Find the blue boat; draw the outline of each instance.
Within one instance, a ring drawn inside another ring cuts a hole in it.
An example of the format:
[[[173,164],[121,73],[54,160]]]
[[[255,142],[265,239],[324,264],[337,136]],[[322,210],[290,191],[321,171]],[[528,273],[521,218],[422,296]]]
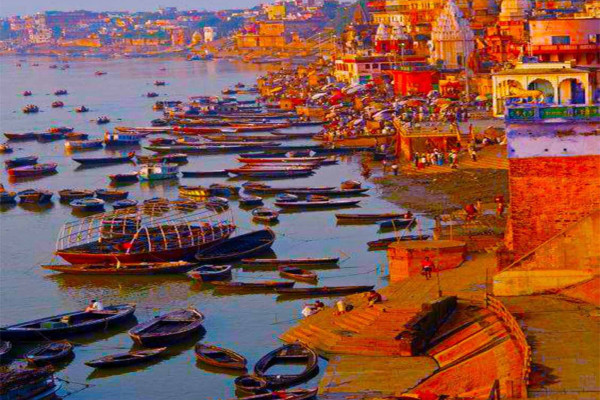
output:
[[[33,165],[37,164],[38,158],[37,156],[26,156],[24,157],[18,157],[11,159],[7,160],[4,162],[7,169],[16,167]]]
[[[122,209],[130,207],[133,207],[138,205],[138,201],[137,200],[129,199],[123,199],[125,200],[120,200],[113,203],[112,205],[113,209],[117,210],[118,209]]]
[[[149,181],[157,180],[176,179],[179,171],[178,166],[173,164],[152,164],[148,165],[143,165],[139,172],[139,176],[140,180],[144,180]]]
[[[70,203],[74,210],[81,211],[104,211],[105,202],[101,199],[95,198],[84,198],[75,200]]]
[[[137,134],[121,133],[111,133],[107,132],[104,136],[104,143],[108,146],[116,146],[139,145],[141,140],[142,136]]]

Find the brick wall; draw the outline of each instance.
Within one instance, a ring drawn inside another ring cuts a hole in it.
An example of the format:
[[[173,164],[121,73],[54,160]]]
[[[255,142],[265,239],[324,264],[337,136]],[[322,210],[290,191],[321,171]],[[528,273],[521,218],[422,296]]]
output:
[[[509,249],[514,251],[517,258],[525,254],[591,212],[600,208],[600,156],[578,156],[574,157],[549,157],[509,159],[510,218],[506,242]]]
[[[390,275],[390,281],[395,282],[403,280],[407,277],[420,274],[422,269],[421,263],[425,257],[429,257],[434,262],[436,270],[445,270],[459,267],[464,261],[466,257],[466,245],[463,241],[433,241],[427,242],[427,245],[420,248],[411,248],[412,243],[400,242],[389,246],[387,250]]]

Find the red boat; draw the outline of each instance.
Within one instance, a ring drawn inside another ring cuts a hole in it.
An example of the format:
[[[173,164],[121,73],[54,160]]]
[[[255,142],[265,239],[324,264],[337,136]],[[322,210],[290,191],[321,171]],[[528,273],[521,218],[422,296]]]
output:
[[[175,201],[150,203],[95,215],[65,224],[58,239],[56,254],[71,264],[114,264],[118,261],[122,263],[130,263],[185,260],[193,257],[198,250],[216,245],[228,238],[236,228],[227,213],[217,213],[189,202]]]
[[[175,126],[174,125],[173,130],[175,133],[180,132],[188,134],[193,134],[216,133],[220,133],[223,131],[222,130],[218,128],[206,127],[195,127],[179,126]]]
[[[12,168],[7,171],[9,176],[16,177],[26,177],[37,176],[55,172],[58,164],[54,163],[47,163],[43,164],[38,164],[13,168]]]

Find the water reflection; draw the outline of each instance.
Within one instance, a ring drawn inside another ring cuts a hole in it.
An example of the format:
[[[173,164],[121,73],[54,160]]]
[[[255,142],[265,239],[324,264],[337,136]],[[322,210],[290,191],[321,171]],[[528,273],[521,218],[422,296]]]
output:
[[[19,207],[23,209],[24,210],[35,213],[45,213],[49,212],[53,207],[54,209],[54,203],[50,201],[50,202],[45,203],[41,204],[31,203],[19,203]]]

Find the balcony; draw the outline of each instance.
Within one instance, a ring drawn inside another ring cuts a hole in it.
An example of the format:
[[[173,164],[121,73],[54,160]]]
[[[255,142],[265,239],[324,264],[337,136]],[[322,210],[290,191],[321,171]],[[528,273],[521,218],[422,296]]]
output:
[[[571,45],[561,44],[559,45],[533,45],[531,46],[533,54],[553,54],[566,53],[570,54],[579,53],[587,53],[600,52],[600,44],[587,44]]]

